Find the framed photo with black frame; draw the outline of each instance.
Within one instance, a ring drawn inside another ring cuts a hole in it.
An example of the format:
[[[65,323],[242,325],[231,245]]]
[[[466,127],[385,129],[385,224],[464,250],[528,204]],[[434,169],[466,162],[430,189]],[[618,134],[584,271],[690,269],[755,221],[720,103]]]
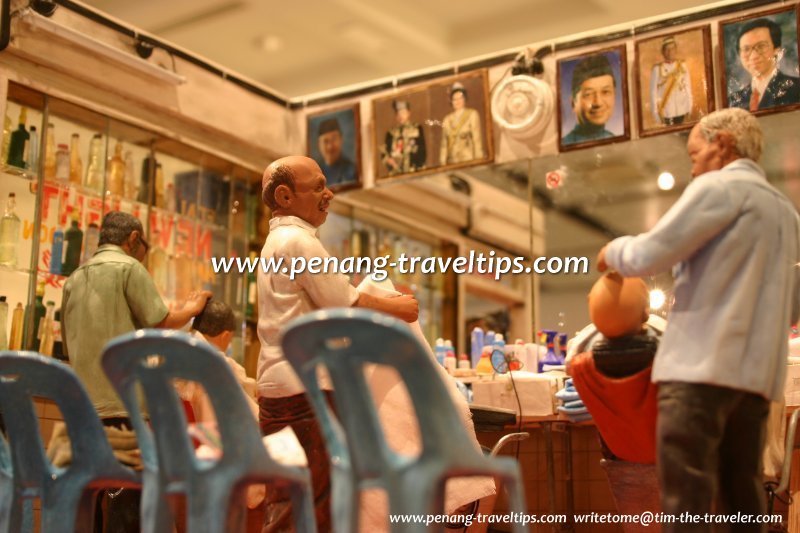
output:
[[[622,141],[630,138],[630,129],[628,107],[627,63],[625,45],[620,45],[615,47],[583,54],[559,60],[557,64],[559,151],[566,151]]]

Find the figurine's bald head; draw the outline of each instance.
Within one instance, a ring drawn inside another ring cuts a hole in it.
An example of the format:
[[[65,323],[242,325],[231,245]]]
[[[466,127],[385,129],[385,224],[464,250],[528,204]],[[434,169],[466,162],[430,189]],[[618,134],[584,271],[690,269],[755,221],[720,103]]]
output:
[[[589,295],[589,311],[591,320],[600,332],[608,338],[612,338],[635,334],[641,331],[644,324],[648,320],[649,304],[649,294],[646,284],[639,278],[624,278],[617,273],[612,272],[601,277],[594,285]]]
[[[272,211],[273,215],[280,216],[297,216],[318,228],[327,218],[327,210],[334,195],[326,186],[326,179],[319,166],[313,159],[303,156],[289,156],[277,160],[268,166],[262,177],[262,200]]]

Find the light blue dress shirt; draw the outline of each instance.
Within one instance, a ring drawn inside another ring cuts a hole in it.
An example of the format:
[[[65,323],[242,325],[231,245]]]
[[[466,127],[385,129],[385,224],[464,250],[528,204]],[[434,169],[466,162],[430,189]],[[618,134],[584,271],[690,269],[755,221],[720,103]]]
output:
[[[650,275],[675,267],[674,303],[653,367],[653,381],[676,381],[708,384],[753,392],[775,401],[781,400],[785,384],[789,326],[798,320],[800,277],[800,217],[788,199],[767,182],[764,172],[752,159],[738,159],[718,171],[706,173],[693,180],[676,203],[648,233],[614,239],[606,250],[606,263],[624,276]]]

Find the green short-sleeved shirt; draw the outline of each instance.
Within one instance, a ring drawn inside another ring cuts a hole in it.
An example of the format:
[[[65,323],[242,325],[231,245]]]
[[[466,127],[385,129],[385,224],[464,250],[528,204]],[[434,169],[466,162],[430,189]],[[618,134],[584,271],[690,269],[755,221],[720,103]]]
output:
[[[100,363],[102,352],[108,341],[120,335],[142,328],[152,327],[164,320],[169,311],[162,300],[150,275],[142,264],[115,245],[102,245],[88,262],[79,268],[69,277],[64,286],[62,308],[62,331],[65,351],[68,355],[73,368],[86,388],[95,407],[101,417],[128,417],[127,412],[112,386],[105,376]]]

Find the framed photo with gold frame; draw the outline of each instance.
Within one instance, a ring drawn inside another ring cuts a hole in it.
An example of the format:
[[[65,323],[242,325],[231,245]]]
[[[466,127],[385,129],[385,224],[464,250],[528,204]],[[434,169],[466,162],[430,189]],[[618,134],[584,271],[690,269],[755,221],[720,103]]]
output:
[[[630,138],[630,130],[628,106],[627,62],[625,44],[616,47],[590,52],[559,60],[557,64],[559,151],[566,151],[622,141]]]
[[[715,110],[710,25],[635,41],[635,73],[638,129],[640,137],[649,136],[692,128],[702,117]]]
[[[335,192],[362,187],[360,128],[359,104],[322,111],[307,116],[307,154],[318,163],[326,178],[328,187]]]
[[[486,69],[441,79],[373,100],[375,170],[376,180],[482,164],[492,161],[494,156],[488,93],[488,76]]]
[[[798,14],[800,8],[797,4],[719,22],[720,71],[723,103],[723,107],[737,107],[749,110],[755,114],[764,114],[800,108],[800,74],[798,56]]]

